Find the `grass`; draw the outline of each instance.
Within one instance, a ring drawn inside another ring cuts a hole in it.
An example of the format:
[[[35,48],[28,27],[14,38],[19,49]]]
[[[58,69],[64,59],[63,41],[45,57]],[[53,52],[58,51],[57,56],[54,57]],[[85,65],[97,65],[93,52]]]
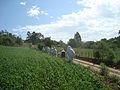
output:
[[[79,55],[81,57],[85,57],[94,58],[93,55],[93,49],[89,49],[81,48],[74,48],[75,51],[77,55]]]
[[[0,90],[110,90],[110,88],[101,81],[101,79],[96,76],[95,76],[87,69],[79,65],[71,64],[73,63],[68,63],[63,59],[51,56],[45,53],[31,49],[27,48],[20,48],[0,46]]]

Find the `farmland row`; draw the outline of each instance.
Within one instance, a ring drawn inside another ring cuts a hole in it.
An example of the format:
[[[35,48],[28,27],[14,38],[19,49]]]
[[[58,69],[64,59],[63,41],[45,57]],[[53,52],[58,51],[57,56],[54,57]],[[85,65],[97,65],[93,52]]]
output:
[[[93,90],[97,90],[101,89],[110,90],[110,88],[101,81],[101,79],[96,76],[95,76],[87,69],[79,65],[68,63],[65,60],[67,59],[56,58],[58,57],[53,57],[45,53],[40,52],[35,50],[32,50],[28,48],[16,48],[6,47],[0,46],[0,88],[2,90],[7,90],[5,89],[12,90],[19,90],[23,89],[28,90],[28,89],[35,90],[58,90],[80,90],[84,89],[84,90],[88,89]]]

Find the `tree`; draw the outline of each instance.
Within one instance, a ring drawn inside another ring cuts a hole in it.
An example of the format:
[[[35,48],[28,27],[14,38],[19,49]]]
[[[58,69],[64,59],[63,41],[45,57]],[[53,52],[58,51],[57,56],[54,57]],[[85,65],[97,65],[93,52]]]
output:
[[[10,46],[14,46],[15,45],[15,41],[11,38],[5,35],[0,38],[0,43],[1,45]]]
[[[1,30],[0,33],[0,45],[11,46],[22,45],[22,38],[16,36],[11,33],[10,34],[7,30],[3,31],[5,30]]]
[[[115,58],[113,51],[108,47],[107,43],[106,43],[102,41],[98,41],[100,42],[96,42],[94,46],[94,50],[93,55],[94,53],[95,60],[101,61],[100,60],[102,61],[100,62],[103,62],[107,64],[107,65],[111,65],[113,62],[114,56]],[[98,61],[96,61],[96,62],[97,62]]]
[[[93,47],[92,46],[94,45],[94,41],[88,41],[83,43],[83,47],[86,48],[92,49]]]
[[[64,42],[61,40],[60,39],[59,44],[61,47],[64,45]]]
[[[44,48],[42,47],[46,47],[45,46],[44,42],[42,42],[38,44],[38,49],[41,50]]]
[[[81,45],[81,37],[79,33],[77,31],[74,36],[74,38],[76,43],[76,47],[80,47]]]
[[[18,45],[22,45],[23,43],[22,38],[18,36],[16,37],[16,41],[15,41]]]
[[[28,30],[27,34],[27,38],[25,38],[29,41],[30,41],[31,35],[31,34]]]
[[[52,43],[51,39],[52,38],[48,37],[44,39],[44,43],[46,47],[47,46],[51,47]]]
[[[76,34],[75,33],[74,38],[77,42],[81,43],[81,37],[79,33],[77,31]]]
[[[34,45],[38,43],[40,43],[41,39],[44,39],[44,36],[40,33],[32,32],[31,34],[28,30],[27,35],[26,42],[32,43]]]
[[[69,39],[68,44],[69,45],[73,48],[76,48],[77,47],[77,43],[75,39]]]

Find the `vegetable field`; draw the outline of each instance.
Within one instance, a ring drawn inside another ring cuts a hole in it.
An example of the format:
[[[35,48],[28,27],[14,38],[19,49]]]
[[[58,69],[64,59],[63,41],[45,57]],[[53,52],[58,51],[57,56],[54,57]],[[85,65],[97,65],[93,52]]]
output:
[[[74,48],[75,51],[77,55],[80,55],[78,56],[83,57],[94,58],[93,55],[93,49],[89,49],[81,48]]]
[[[90,58],[94,58],[93,53],[93,49],[89,49],[81,48],[74,48],[75,51],[78,56],[83,57]],[[118,49],[114,51],[115,56],[114,61],[115,63],[119,61],[120,61],[120,50]]]
[[[101,79],[96,76],[95,76],[87,69],[79,65],[76,65],[71,63],[67,63],[64,59],[53,57],[45,53],[27,48],[8,47],[0,46],[0,90],[112,90],[102,82]]]

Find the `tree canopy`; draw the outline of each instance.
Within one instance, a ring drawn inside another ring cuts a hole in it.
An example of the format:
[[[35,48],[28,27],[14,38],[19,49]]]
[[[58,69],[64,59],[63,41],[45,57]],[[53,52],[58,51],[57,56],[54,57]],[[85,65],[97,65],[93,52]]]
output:
[[[81,45],[81,37],[79,33],[77,32],[76,32],[73,39],[71,39],[73,38],[69,39],[68,44],[69,45],[74,48],[82,46]]]
[[[32,43],[34,45],[38,43],[43,39],[44,39],[44,35],[43,35],[40,33],[32,32],[31,34],[28,30],[27,35],[26,42]]]
[[[0,45],[11,46],[16,46],[24,44],[23,43],[23,41],[21,37],[13,35],[14,34],[10,33],[6,30],[1,30],[0,33]]]

